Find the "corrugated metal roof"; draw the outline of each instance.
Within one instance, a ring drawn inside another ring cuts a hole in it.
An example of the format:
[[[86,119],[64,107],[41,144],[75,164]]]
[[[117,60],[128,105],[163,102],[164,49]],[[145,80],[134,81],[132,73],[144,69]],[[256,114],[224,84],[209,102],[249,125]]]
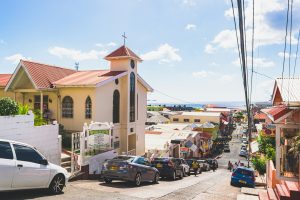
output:
[[[77,72],[59,80],[53,83],[56,86],[95,86],[99,83],[107,80],[118,75],[122,74],[125,71],[118,71],[100,70],[91,70],[87,71],[77,71]]]
[[[279,90],[280,93],[283,101],[286,102],[300,102],[300,78],[286,78],[280,79],[282,78],[277,78],[276,81],[276,85]],[[276,90],[275,91],[276,93]]]
[[[187,116],[207,116],[216,117],[220,117],[221,115],[221,113],[219,112],[184,112],[180,115]]]
[[[159,114],[160,115],[153,115],[152,117],[148,118],[147,118],[146,122],[151,123],[157,123],[155,124],[160,123],[166,123],[171,121],[167,118]]]
[[[5,87],[12,75],[13,74],[0,74],[0,87]]]

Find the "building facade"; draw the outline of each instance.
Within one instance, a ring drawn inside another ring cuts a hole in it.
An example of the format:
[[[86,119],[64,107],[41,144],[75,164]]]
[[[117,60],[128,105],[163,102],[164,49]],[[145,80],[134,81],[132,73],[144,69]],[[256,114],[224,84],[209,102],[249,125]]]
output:
[[[119,142],[120,146],[118,147],[119,153],[126,152],[124,153],[142,155],[145,151],[145,138],[144,134],[145,130],[147,97],[147,92],[151,92],[152,88],[138,75],[138,65],[142,60],[126,46],[122,46],[104,58],[111,64],[108,70],[95,70],[79,71],[25,60],[21,60],[13,74],[0,76],[0,97],[10,97],[16,100],[19,104],[26,105],[35,110],[40,110],[43,117],[50,121],[56,120],[63,126],[66,131],[73,132],[82,131],[84,123],[89,123],[93,121],[100,122],[110,122],[114,124],[113,135],[113,139]]]

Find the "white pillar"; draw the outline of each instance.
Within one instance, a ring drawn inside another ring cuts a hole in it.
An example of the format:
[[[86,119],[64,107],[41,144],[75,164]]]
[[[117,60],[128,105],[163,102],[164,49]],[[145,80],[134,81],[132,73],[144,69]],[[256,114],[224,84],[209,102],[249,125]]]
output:
[[[41,116],[43,119],[43,94],[44,93],[40,92],[40,108]]]

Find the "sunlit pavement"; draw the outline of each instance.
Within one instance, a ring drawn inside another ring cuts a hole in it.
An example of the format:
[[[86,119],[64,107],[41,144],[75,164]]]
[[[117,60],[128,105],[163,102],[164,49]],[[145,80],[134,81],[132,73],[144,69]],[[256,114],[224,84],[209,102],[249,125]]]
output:
[[[238,156],[240,148],[240,143],[239,139],[236,139],[236,135],[234,133],[232,142],[230,142],[230,153],[224,153],[219,160],[219,168],[215,171],[204,172],[196,177],[192,175],[181,180],[171,181],[166,179],[160,180],[159,184],[144,183],[141,187],[134,187],[132,184],[119,181],[115,181],[111,184],[107,184],[97,181],[78,181],[69,183],[63,194],[55,196],[51,196],[44,190],[18,191],[16,192],[0,193],[0,199],[73,199],[124,199],[128,200],[141,199],[160,199],[158,200],[170,199],[174,200],[179,199],[181,200],[186,199],[204,199],[208,200],[213,199],[223,200],[228,199],[236,199],[237,195],[240,194],[240,188],[230,186],[230,177],[231,173],[227,170],[227,164],[229,160],[232,162],[240,161],[246,163],[246,159]],[[237,128],[236,132],[241,132],[240,128]]]

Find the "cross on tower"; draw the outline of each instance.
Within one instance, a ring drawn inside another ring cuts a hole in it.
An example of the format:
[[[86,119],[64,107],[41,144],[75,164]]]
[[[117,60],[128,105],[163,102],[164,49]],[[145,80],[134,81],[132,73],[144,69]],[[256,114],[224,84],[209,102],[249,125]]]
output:
[[[126,42],[127,36],[125,35],[125,31],[124,34],[122,36],[124,39],[124,47]]]

